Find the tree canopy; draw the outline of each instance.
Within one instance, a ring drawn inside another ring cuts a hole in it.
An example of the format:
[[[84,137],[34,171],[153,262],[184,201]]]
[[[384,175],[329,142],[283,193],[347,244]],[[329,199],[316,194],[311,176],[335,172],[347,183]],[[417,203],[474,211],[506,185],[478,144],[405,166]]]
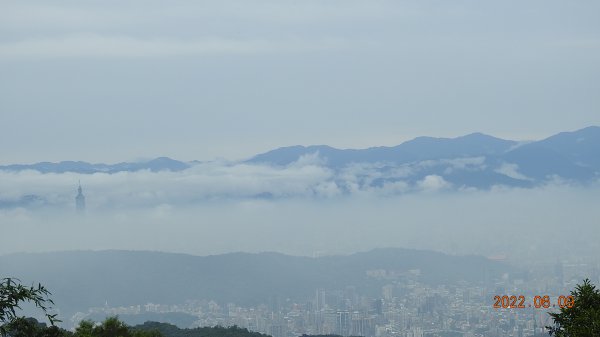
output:
[[[172,337],[271,337],[261,333],[249,331],[248,329],[236,326],[226,327],[219,326],[209,327],[202,327],[190,329],[181,329],[174,325],[166,323],[150,322],[145,322],[147,323],[133,327],[134,330],[145,331],[159,331],[163,336]]]
[[[56,314],[50,314],[48,311],[54,303],[49,297],[51,294],[47,289],[40,284],[27,287],[21,284],[20,280],[11,278],[4,278],[0,280],[0,335],[5,336],[11,331],[18,329],[24,330],[27,327],[33,331],[38,327],[32,321],[18,315],[18,311],[23,303],[30,302],[36,307],[42,310],[45,316],[53,327],[59,321],[56,317]],[[35,336],[31,334],[27,336]]]
[[[50,298],[51,293],[41,284],[29,286],[22,285],[18,279],[10,278],[0,279],[0,336],[21,337],[163,337],[157,330],[136,330],[132,329],[116,317],[109,317],[100,324],[96,324],[91,321],[81,321],[74,334],[58,327],[54,324],[61,321],[56,318],[56,314],[50,314],[49,311],[54,303]],[[20,305],[29,302],[42,311],[50,323],[50,328],[44,323],[40,323],[36,319],[19,316]]]
[[[161,333],[154,329],[144,330],[139,330],[133,329],[120,320],[115,316],[106,318],[101,324],[96,324],[92,321],[86,320],[80,322],[73,335],[73,337],[162,337]]]
[[[578,285],[571,293],[574,299],[574,304],[572,308],[565,307],[561,308],[559,312],[550,314],[554,322],[554,326],[548,326],[549,334],[558,337],[583,337],[600,336],[600,291],[586,278],[582,284]]]

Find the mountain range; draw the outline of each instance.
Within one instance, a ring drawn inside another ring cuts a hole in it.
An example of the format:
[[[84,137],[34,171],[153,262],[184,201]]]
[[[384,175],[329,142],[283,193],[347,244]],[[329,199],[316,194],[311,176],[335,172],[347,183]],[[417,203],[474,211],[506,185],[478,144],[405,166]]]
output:
[[[206,256],[137,251],[78,251],[43,253],[23,253],[0,256],[0,268],[3,277],[7,276],[19,278],[23,283],[42,282],[51,291],[56,305],[63,313],[86,312],[88,307],[119,306],[150,303],[173,304],[182,303],[189,299],[215,300],[220,303],[235,303],[243,305],[266,303],[274,298],[298,300],[312,299],[316,289],[337,290],[353,287],[359,291],[376,296],[381,296],[381,287],[398,280],[412,278],[429,285],[454,284],[461,282],[480,284],[491,282],[500,278],[506,273],[512,276],[521,272],[506,264],[479,256],[454,256],[436,252],[395,248],[387,248],[349,255],[325,256],[316,258],[293,256],[276,253],[234,253]]]
[[[55,163],[49,162],[40,162],[32,164],[15,164],[0,166],[0,170],[13,171],[34,170],[43,173],[60,173],[71,172],[84,174],[103,173],[114,173],[126,171],[131,172],[143,170],[149,170],[153,172],[164,171],[180,171],[190,167],[191,164],[179,161],[166,157],[159,157],[148,161],[134,162],[125,162],[114,164],[92,163],[81,161],[63,161]]]
[[[383,178],[373,182],[381,184],[387,181],[418,181],[429,175],[437,175],[458,186],[486,188],[496,185],[503,185],[529,187],[555,179],[560,179],[582,183],[587,183],[600,177],[600,127],[594,126],[571,132],[563,132],[542,140],[524,143],[502,139],[479,133],[475,133],[455,138],[443,138],[419,137],[393,147],[377,147],[359,150],[351,149],[342,150],[326,146],[295,146],[276,149],[253,157],[246,162],[280,165],[288,165],[307,155],[316,154],[323,158],[324,165],[339,170],[360,163],[373,165],[381,174]],[[386,175],[386,172],[398,167],[409,168],[410,174],[402,176]]]
[[[364,149],[338,149],[325,145],[283,147],[259,154],[237,164],[269,165],[284,168],[299,162],[304,158],[316,157],[316,164],[326,167],[338,174],[359,169],[368,172],[358,184],[375,187],[400,181],[409,184],[415,184],[429,176],[436,176],[456,187],[490,188],[499,185],[523,187],[533,187],[553,181],[562,181],[586,184],[600,179],[600,126],[592,126],[572,132],[563,132],[539,141],[523,142],[502,139],[480,133],[475,133],[455,138],[418,137],[393,147],[375,147]],[[44,173],[55,173],[74,172],[84,174],[147,170],[154,171],[182,171],[199,164],[199,162],[181,162],[163,156],[149,161],[112,164],[94,164],[78,161],[65,161],[57,163],[43,162],[32,164],[17,164],[0,166],[0,170],[10,171],[35,170]]]

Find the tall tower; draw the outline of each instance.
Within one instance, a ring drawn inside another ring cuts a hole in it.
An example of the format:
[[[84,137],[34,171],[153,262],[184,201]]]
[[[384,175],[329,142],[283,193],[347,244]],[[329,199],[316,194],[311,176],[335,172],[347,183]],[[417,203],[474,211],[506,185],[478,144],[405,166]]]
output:
[[[82,188],[80,183],[79,181],[78,192],[78,193],[75,199],[76,204],[76,208],[77,212],[82,213],[85,211],[85,198],[83,194],[82,193]]]

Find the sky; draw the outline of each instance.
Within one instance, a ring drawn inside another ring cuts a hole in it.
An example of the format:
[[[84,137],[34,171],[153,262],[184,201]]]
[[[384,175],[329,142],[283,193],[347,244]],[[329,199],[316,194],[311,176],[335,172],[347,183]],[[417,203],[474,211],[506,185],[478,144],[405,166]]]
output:
[[[429,175],[411,185],[401,181],[380,186],[359,186],[360,179],[377,176],[371,167],[357,165],[335,172],[309,157],[284,167],[243,164],[235,161],[282,146],[324,144],[340,148],[389,147],[418,136],[453,137],[479,132],[514,140],[539,140],[554,134],[600,124],[600,1],[354,1],[356,0],[76,1],[0,1],[0,165],[68,160],[111,163],[167,156],[180,160],[206,161],[181,172],[122,172],[114,174],[42,174],[34,171],[0,172],[0,202],[34,194],[46,200],[44,206],[0,209],[0,253],[81,249],[130,249],[171,251],[203,255],[235,251],[275,251],[303,255],[343,253],[389,246],[437,250],[454,254],[506,255],[514,260],[597,257],[600,247],[592,238],[598,237],[598,181],[582,187],[556,180],[528,189],[496,186],[487,191],[450,186],[441,176]],[[88,204],[85,217],[74,215],[75,187],[81,179]],[[475,166],[484,164],[477,158],[470,158]],[[573,232],[591,234],[577,239]],[[451,164],[464,169],[465,162]]]
[[[240,159],[281,146],[325,144],[346,149],[396,144],[420,135],[450,137],[479,132],[519,140],[536,139],[600,123],[600,22],[598,1],[356,1],[352,0],[168,1],[57,1],[1,1],[0,19],[0,164],[69,160],[115,162],[166,156],[182,160]]]

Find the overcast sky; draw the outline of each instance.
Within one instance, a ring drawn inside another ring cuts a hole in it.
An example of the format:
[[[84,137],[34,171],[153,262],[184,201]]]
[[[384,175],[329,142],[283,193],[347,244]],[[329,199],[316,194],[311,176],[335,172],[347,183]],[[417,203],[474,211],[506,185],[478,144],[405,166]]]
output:
[[[477,131],[512,139],[538,139],[562,131],[600,124],[600,1],[355,1],[351,0],[179,1],[57,1],[1,1],[0,11],[0,163],[75,160],[113,162],[166,155],[179,159],[243,158],[276,147],[298,144],[327,144],[341,148],[394,145],[418,135],[457,136]]]

